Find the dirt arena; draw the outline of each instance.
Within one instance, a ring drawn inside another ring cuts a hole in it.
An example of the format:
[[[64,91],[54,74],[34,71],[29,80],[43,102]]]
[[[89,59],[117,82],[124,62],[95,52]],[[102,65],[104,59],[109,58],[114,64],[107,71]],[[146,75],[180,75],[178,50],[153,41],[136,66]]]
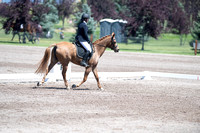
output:
[[[17,132],[21,133],[28,132],[62,132],[89,133],[100,132],[112,133],[131,132],[148,132],[200,133],[200,80],[194,80],[166,78],[152,77],[154,80],[141,80],[139,76],[129,79],[108,79],[108,81],[102,81],[101,83],[105,91],[98,91],[95,79],[90,79],[79,88],[73,90],[67,91],[62,81],[54,83],[47,83],[39,88],[35,88],[36,82],[0,82],[0,132],[4,133],[9,132]],[[200,58],[193,56],[167,55],[157,54],[131,53],[125,52],[115,53],[107,50],[100,60],[98,68],[99,72],[134,72],[145,71],[162,72],[186,74],[200,75]],[[1,55],[0,62],[0,74],[27,73],[32,73],[36,70],[36,65],[43,56],[45,48],[39,47],[33,47],[0,45],[0,51]],[[77,72],[84,71],[84,68],[78,66],[72,65],[72,72]],[[80,82],[80,80],[74,80],[69,83],[71,84]]]

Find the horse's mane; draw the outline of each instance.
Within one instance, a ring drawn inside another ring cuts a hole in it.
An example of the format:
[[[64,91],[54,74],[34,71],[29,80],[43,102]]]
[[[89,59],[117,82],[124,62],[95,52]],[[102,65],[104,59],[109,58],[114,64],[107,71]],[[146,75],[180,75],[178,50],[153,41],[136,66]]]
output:
[[[96,44],[103,40],[109,36],[111,35],[107,35],[95,41],[94,44]]]

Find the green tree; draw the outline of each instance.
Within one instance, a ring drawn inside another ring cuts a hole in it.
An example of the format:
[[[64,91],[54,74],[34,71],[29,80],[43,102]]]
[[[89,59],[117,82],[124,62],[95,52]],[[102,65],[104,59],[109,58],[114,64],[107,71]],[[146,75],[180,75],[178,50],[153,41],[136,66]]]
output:
[[[53,25],[59,22],[58,11],[56,7],[54,6],[53,1],[54,0],[46,0],[44,4],[45,7],[49,9],[49,11],[45,14],[43,14],[42,18],[43,18],[40,23],[40,24],[42,27],[44,32],[48,32],[49,31],[53,32],[54,28],[53,26],[55,26]]]
[[[192,30],[192,35],[195,40],[200,40],[200,12],[198,12],[197,20],[194,22]]]

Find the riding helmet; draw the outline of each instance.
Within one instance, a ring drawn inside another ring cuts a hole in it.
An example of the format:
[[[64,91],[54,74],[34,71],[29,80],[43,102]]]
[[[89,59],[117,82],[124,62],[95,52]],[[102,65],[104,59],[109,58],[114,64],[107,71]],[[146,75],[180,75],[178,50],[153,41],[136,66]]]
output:
[[[81,19],[83,19],[81,20],[87,19],[91,18],[90,17],[88,14],[84,13],[83,14]]]

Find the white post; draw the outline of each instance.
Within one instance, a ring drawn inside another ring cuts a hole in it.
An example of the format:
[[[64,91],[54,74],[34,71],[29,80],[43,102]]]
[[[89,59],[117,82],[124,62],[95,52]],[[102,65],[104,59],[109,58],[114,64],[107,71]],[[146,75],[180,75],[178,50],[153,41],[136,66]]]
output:
[[[56,82],[56,81],[61,75],[61,64],[57,63],[58,64],[55,64],[53,68],[51,70],[47,76],[45,81],[50,82]]]
[[[58,80],[62,80],[63,79],[62,74],[62,65],[60,63],[56,63],[58,64],[55,64],[53,68],[51,70],[47,76],[46,80],[44,81],[47,82],[45,81],[50,82],[56,82]],[[68,64],[68,69],[66,73],[66,78],[69,82],[70,81],[71,73],[71,63]]]

